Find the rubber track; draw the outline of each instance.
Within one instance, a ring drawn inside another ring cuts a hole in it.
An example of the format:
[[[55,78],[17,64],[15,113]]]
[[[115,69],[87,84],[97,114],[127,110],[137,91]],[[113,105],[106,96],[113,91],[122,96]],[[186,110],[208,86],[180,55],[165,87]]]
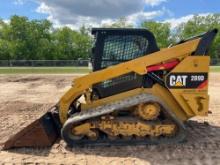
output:
[[[94,146],[117,145],[134,145],[151,144],[172,143],[176,143],[181,142],[185,139],[186,135],[185,127],[183,123],[179,120],[177,118],[169,109],[168,106],[157,97],[150,94],[140,94],[135,96],[129,97],[125,99],[101,106],[99,106],[95,108],[72,115],[65,123],[61,131],[61,134],[66,143],[70,146]],[[73,126],[83,122],[89,119],[93,119],[97,117],[121,110],[141,103],[145,103],[146,102],[156,102],[160,104],[163,108],[161,108],[161,109],[167,117],[171,120],[178,126],[178,130],[175,136],[167,137],[152,138],[138,139],[135,138],[127,140],[128,139],[119,139],[111,140],[106,137],[101,137],[94,141],[95,140],[86,139],[74,140],[70,138],[68,132],[70,132]]]

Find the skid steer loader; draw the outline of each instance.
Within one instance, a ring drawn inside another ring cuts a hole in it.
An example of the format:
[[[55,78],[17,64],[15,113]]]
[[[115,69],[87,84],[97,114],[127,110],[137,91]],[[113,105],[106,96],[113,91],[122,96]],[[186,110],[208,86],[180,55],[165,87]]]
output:
[[[91,30],[95,39],[95,43],[92,52],[92,56],[93,72],[89,74],[73,80],[72,86],[63,96],[56,105],[49,110],[46,114],[10,138],[4,145],[4,149],[16,147],[41,147],[50,146],[61,136],[64,141],[70,146],[85,145],[117,145],[175,143],[183,141],[186,136],[186,130],[184,124],[187,120],[195,116],[206,116],[208,113],[209,98],[208,93],[208,78],[210,57],[208,55],[208,51],[211,44],[217,33],[217,28],[200,35],[192,37],[160,50],[157,45],[154,35],[146,29],[126,29],[96,28]]]

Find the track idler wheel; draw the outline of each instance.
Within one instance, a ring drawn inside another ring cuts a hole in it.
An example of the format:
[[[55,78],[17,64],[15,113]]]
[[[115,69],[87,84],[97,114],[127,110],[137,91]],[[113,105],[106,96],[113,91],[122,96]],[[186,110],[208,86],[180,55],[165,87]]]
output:
[[[61,130],[61,135],[65,142],[69,145],[73,145],[74,141],[79,141],[86,137],[91,140],[97,140],[99,136],[99,132],[97,130],[93,129],[92,128],[90,123],[77,123],[77,124],[71,120],[71,118],[67,120],[63,126],[63,128]]]
[[[72,142],[78,140],[80,140],[85,136],[81,135],[74,135],[73,128],[73,124],[71,120],[67,120],[63,126],[63,128],[61,130],[61,135],[63,139],[68,145],[72,145]]]

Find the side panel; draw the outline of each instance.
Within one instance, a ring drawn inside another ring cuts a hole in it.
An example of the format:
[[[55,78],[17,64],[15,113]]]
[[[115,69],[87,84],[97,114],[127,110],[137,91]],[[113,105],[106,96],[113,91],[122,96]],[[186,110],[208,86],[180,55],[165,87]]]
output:
[[[152,89],[153,92],[152,93],[156,96],[158,97],[165,102],[171,111],[175,114],[178,119],[182,121],[186,121],[188,118],[188,117],[184,110],[178,103],[178,102],[174,96],[173,98],[173,96],[167,88],[160,86],[162,85],[156,84],[155,84]]]
[[[208,89],[208,77],[209,67],[210,57],[208,56],[188,56],[175,68],[166,76],[166,85],[169,90],[184,110],[187,115],[188,118],[190,118],[197,115],[204,116],[208,114],[208,106],[209,102]]]

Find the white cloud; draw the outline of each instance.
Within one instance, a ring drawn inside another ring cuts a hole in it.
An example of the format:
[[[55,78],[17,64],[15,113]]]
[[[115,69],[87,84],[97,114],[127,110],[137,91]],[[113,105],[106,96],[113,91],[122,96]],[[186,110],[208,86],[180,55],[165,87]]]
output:
[[[194,15],[190,14],[192,15],[183,16],[185,17],[175,18],[170,19],[163,21],[169,23],[170,23],[172,29],[175,28],[182,23],[184,23],[193,18]]]
[[[51,8],[56,10],[56,11],[60,13],[73,14],[73,16],[77,15],[78,16],[88,17],[105,18],[116,18],[118,17],[127,15],[132,14],[141,10],[143,10],[145,4],[145,0],[141,0],[137,1],[133,0],[119,0],[121,1],[115,0],[95,0],[88,2],[88,0],[64,0],[66,1],[60,0],[38,0],[38,1]]]
[[[3,19],[2,21],[7,24],[11,23],[9,22],[11,21],[7,19]]]
[[[49,6],[47,6],[43,1],[38,8],[37,7],[36,12],[46,14],[51,14],[51,12]]]
[[[193,18],[194,15],[192,14],[178,18],[174,18],[165,20],[164,22],[170,23],[171,24],[171,28],[174,29],[175,28],[182,23],[184,23],[188,21]],[[199,16],[206,16],[212,13],[202,13],[200,14],[196,14]]]
[[[10,22],[10,20],[4,19],[2,20],[0,20],[0,29],[4,28],[3,27],[3,24],[2,26],[1,21],[3,21],[3,23],[9,24]]]
[[[143,12],[143,11],[130,15],[127,17],[127,21],[130,23],[137,24],[135,23],[142,22],[148,20],[150,20],[156,17],[163,15],[163,10],[156,10],[158,11],[147,12]]]
[[[133,25],[138,26],[138,23],[148,20],[150,20],[154,18],[163,14],[163,11],[159,10],[155,11],[149,12],[143,12],[143,11],[130,15],[126,17],[125,18],[125,22],[126,20],[125,24],[129,25]],[[103,26],[101,25],[109,26],[118,21],[116,20],[118,19],[105,19],[101,21],[100,24],[96,24],[96,26]]]
[[[156,6],[162,3],[162,2],[166,2],[168,0],[145,0],[145,3],[148,5],[152,6]]]
[[[145,20],[153,19],[164,14],[165,12],[169,15],[169,10],[165,11],[165,7],[160,10],[144,11],[144,8],[146,5],[151,6],[155,6],[157,5],[168,0],[137,0],[139,1],[133,0],[95,0],[88,2],[88,0],[37,0],[40,5],[35,11],[44,14],[48,14],[48,19],[56,26],[54,27],[68,26],[72,28],[76,29],[83,25],[95,26],[99,26],[103,24],[110,23],[114,22],[117,19],[121,17],[125,17],[129,23],[133,23],[135,24],[140,21]]]

